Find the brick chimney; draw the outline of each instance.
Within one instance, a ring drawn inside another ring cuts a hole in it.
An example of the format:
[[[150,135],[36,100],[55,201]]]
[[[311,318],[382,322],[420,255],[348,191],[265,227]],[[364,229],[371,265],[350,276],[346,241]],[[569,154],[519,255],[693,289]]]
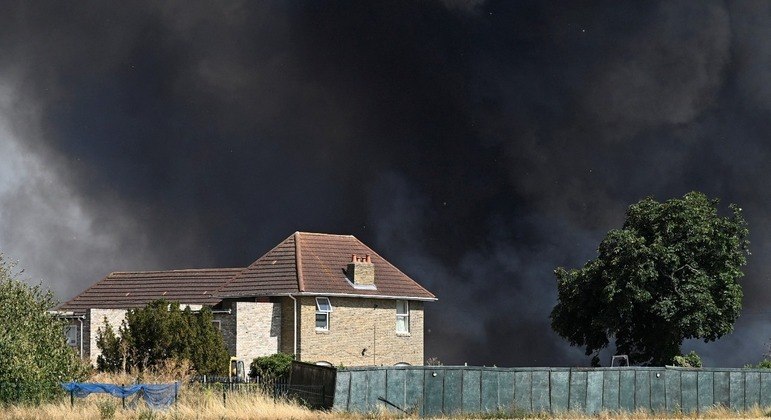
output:
[[[355,285],[374,285],[374,265],[371,261],[370,255],[368,254],[362,257],[355,254],[353,254],[350,262],[347,267],[347,271],[348,275]]]

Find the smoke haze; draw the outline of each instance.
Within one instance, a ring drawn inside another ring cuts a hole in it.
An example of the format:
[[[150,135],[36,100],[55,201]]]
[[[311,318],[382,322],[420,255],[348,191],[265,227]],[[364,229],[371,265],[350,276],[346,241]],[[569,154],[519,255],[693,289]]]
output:
[[[647,195],[662,200],[696,190],[742,206],[750,228],[752,253],[743,279],[745,311],[732,334],[715,343],[687,342],[712,366],[738,366],[759,360],[771,335],[769,302],[771,178],[771,7],[767,1],[594,2],[589,3],[444,0],[415,2],[138,2],[129,4],[4,2],[0,7],[0,251],[23,266],[30,281],[45,283],[64,301],[112,271],[246,265],[296,230],[354,234],[437,295],[440,301],[426,306],[426,357],[437,356],[446,364],[587,365],[588,359],[550,331],[548,315],[556,300],[555,266],[578,267],[593,257],[605,232],[622,224],[626,207]]]

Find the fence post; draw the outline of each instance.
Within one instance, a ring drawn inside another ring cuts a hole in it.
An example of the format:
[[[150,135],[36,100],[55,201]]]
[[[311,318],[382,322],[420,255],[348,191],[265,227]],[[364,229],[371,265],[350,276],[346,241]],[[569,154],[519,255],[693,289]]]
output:
[[[74,407],[74,386],[70,391],[70,395],[71,409],[75,408]]]
[[[223,400],[223,406],[226,406],[226,391],[225,382],[220,383],[222,384]]]
[[[126,406],[125,395],[125,384],[121,384],[121,393],[122,403],[122,407],[125,411]]]
[[[174,391],[174,402],[176,408],[178,405],[178,386],[179,382],[177,381],[175,381],[174,386],[175,386]]]

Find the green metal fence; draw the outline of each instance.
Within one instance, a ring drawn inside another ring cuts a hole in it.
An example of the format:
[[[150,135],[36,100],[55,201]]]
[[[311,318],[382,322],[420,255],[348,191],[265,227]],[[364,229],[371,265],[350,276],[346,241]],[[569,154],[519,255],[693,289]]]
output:
[[[334,406],[336,410],[358,412],[373,412],[384,408],[394,411],[400,410],[425,416],[489,412],[558,412],[575,411],[595,414],[603,411],[632,411],[641,409],[657,412],[702,412],[716,406],[722,406],[739,411],[759,406],[771,408],[771,370],[745,369],[706,369],[629,367],[613,368],[518,368],[426,366],[422,367],[371,367],[342,369],[337,372]]]

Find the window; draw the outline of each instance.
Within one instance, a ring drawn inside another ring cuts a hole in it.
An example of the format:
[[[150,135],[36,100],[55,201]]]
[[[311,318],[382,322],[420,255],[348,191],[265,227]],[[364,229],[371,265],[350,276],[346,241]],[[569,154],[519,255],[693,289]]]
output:
[[[317,330],[329,330],[329,315],[332,311],[332,307],[330,302],[328,298],[324,297],[316,297],[316,320],[315,325]]]
[[[65,335],[67,339],[67,344],[70,346],[77,346],[78,342],[78,331],[77,326],[71,325],[65,327]]]
[[[409,305],[408,301],[404,300],[396,300],[396,333],[409,333]]]
[[[222,327],[221,326],[221,320],[211,320],[212,324],[217,331],[221,331]]]

